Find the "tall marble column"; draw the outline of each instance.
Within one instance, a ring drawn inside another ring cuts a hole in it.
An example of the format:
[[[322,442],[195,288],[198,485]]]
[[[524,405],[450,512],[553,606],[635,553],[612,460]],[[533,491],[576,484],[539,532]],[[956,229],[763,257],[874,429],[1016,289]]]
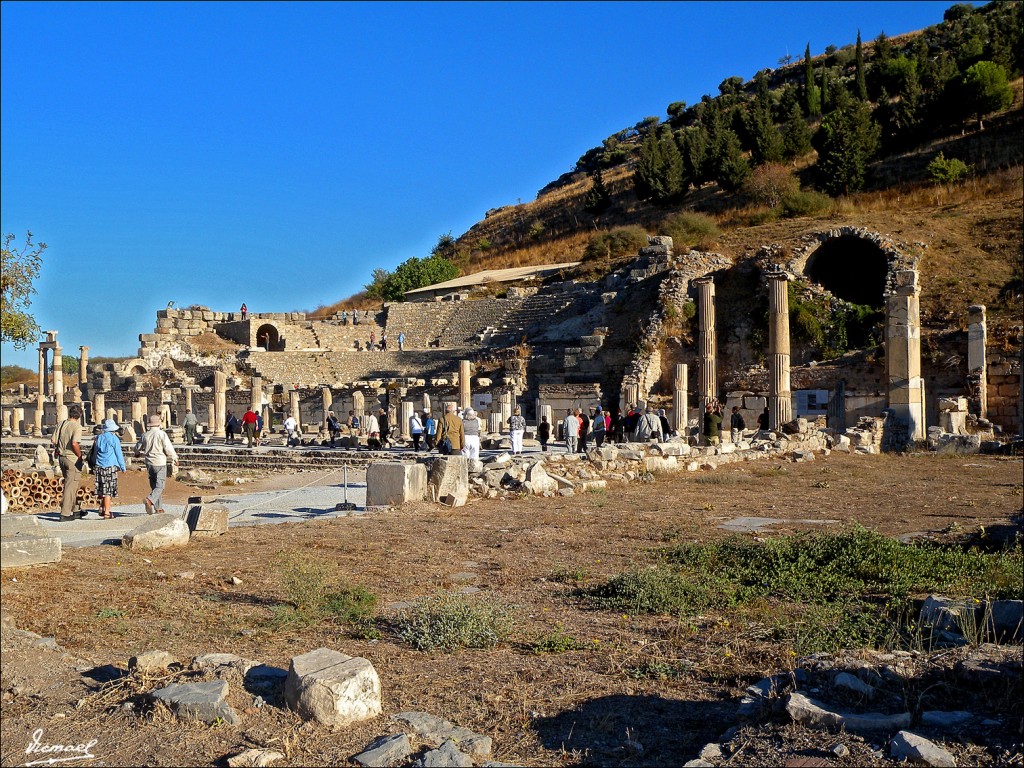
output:
[[[414,404],[412,400],[403,399],[401,402],[400,421],[400,433],[403,439],[410,439],[410,420],[414,412]]]
[[[217,421],[215,404],[212,402],[207,405],[207,429],[204,436],[208,439],[208,438],[216,434],[216,427]],[[221,424],[223,424],[223,420],[221,420]]]
[[[353,409],[355,414],[358,418],[360,423],[360,431],[365,430],[365,419],[366,413],[365,398],[364,393],[360,390],[355,390],[352,395],[353,399]]]
[[[459,405],[460,409],[465,409],[471,407],[471,361],[467,360],[459,360]]]
[[[12,414],[12,435],[17,436],[23,436],[27,431],[24,424],[25,418],[25,412],[23,407],[14,407]]]
[[[193,386],[187,385],[183,387],[185,402],[185,408],[186,412],[193,410]]]
[[[500,394],[501,433],[508,432],[508,421],[512,414],[513,408],[513,393],[509,390],[505,390]]]
[[[325,386],[321,388],[321,393],[324,429],[326,430],[327,418],[328,414],[331,410],[333,405],[333,396],[330,387]]]
[[[264,429],[268,434],[273,434],[273,413],[270,404],[264,404],[262,407],[262,413]]]
[[[38,349],[38,375],[37,398],[45,397],[47,393],[47,351],[45,347],[40,345]]]
[[[105,393],[99,392],[94,394],[93,399],[93,406],[92,410],[93,414],[93,421],[96,425],[102,423],[106,417],[106,412]]]
[[[769,425],[772,430],[779,430],[780,426],[792,420],[791,364],[788,298],[788,280],[786,274],[775,273],[768,275],[769,313],[769,347],[768,351],[769,389],[768,403],[769,411]]]
[[[987,333],[986,306],[982,305],[971,305],[968,310],[968,374],[970,382],[977,393],[977,400],[973,409],[980,418],[987,418],[987,362],[986,355]]]
[[[226,403],[226,375],[223,371],[214,370],[214,414],[213,435],[219,437],[225,437],[225,425],[227,408]]]
[[[918,274],[916,270],[902,270],[897,272],[895,291],[886,297],[886,354],[889,407],[897,418],[909,426],[909,439],[922,441],[926,435],[924,389],[921,374],[920,351],[921,346]]]
[[[88,381],[88,377],[87,370],[90,346],[80,346],[79,371],[79,385],[85,385]]]
[[[697,360],[699,380],[698,384],[699,402],[701,409],[709,402],[717,397],[717,354],[715,316],[715,291],[713,279],[704,277],[694,281],[697,292],[698,330],[698,353]]]
[[[290,415],[296,422],[296,429],[301,431],[301,420],[300,397],[299,390],[293,389],[289,391],[289,411]]]
[[[629,408],[637,404],[640,398],[640,389],[639,384],[630,382],[630,383],[623,382],[620,392],[620,413],[624,416]]]
[[[55,346],[53,350],[53,362],[52,367],[54,400],[56,407],[56,419],[58,423],[62,420],[67,418],[67,409],[64,402],[63,364],[62,351],[61,347]]]
[[[251,407],[254,412],[260,412],[263,402],[263,392],[262,377],[255,374],[252,378],[251,401]]]
[[[673,406],[673,429],[680,434],[685,434],[687,429],[688,421],[688,366],[684,364],[676,364],[675,369]]]
[[[553,414],[552,407],[548,403],[540,406],[538,414],[539,418],[538,423],[545,418],[546,418],[548,424],[551,425],[554,430]]]

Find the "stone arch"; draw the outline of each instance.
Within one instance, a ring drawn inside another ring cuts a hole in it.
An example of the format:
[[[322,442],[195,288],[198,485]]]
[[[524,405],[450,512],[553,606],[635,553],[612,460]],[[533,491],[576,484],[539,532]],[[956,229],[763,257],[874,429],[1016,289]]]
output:
[[[133,377],[147,374],[150,370],[150,366],[142,358],[135,358],[124,362],[121,367],[120,375],[123,377]]]
[[[835,296],[850,302],[880,308],[884,305],[884,297],[894,288],[896,272],[905,269],[917,269],[917,250],[924,245],[917,243],[912,246],[895,242],[879,233],[856,227],[841,227],[805,238],[805,245],[796,252],[788,265],[788,271],[803,276],[826,289]]]
[[[255,336],[255,346],[264,348],[268,351],[280,351],[282,347],[280,333],[279,329],[271,323],[263,323],[256,329]]]

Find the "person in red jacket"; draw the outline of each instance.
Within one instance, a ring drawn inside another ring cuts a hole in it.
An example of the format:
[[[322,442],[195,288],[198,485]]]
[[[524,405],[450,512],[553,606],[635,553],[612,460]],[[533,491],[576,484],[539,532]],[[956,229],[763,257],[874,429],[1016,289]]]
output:
[[[248,442],[248,447],[253,448],[255,438],[256,440],[258,419],[256,414],[251,407],[250,407],[244,415],[242,419],[242,428]]]

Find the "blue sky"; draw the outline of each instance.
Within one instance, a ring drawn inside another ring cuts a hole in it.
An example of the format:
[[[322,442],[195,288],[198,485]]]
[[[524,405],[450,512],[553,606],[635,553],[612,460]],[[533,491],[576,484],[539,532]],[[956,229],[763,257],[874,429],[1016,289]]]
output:
[[[31,309],[44,329],[56,329],[65,351],[89,344],[92,356],[135,354],[138,333],[152,333],[156,311],[172,301],[230,311],[245,301],[252,312],[310,310],[360,291],[375,267],[393,268],[411,256],[426,256],[443,232],[459,236],[493,207],[527,201],[606,137],[677,101],[696,102],[733,74],[748,79],[786,54],[801,56],[808,41],[814,54],[883,32],[891,36],[938,23],[952,2],[883,2],[259,3],[3,2],[0,22],[0,227],[21,239],[27,229],[49,245]],[[3,362],[34,368],[37,354],[3,345]]]

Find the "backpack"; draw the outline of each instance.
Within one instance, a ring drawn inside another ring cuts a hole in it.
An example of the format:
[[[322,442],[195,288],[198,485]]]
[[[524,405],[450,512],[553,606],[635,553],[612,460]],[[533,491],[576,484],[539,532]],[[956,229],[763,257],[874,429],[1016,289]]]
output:
[[[355,429],[359,429],[360,427],[360,421],[358,417],[354,416],[353,416],[351,422],[352,420],[352,428]]]

